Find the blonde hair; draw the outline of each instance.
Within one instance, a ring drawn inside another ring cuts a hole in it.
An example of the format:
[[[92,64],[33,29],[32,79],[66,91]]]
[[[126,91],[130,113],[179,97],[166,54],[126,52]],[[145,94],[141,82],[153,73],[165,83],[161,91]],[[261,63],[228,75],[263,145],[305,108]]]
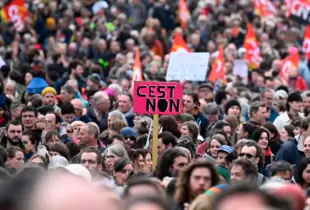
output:
[[[189,210],[212,210],[213,208],[213,201],[214,195],[209,195],[204,194],[200,195],[193,201],[189,207]]]

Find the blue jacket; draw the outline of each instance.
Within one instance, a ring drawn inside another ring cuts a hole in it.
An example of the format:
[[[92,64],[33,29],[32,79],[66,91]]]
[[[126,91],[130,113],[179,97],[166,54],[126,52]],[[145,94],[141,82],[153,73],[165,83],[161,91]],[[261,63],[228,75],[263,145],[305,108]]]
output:
[[[274,121],[277,117],[279,115],[275,108],[273,107],[271,107],[271,114],[269,120],[269,121],[274,122]]]
[[[299,62],[299,74],[305,81],[308,87],[309,89],[310,87],[310,71],[307,65],[301,62]]]
[[[292,165],[298,163],[302,156],[301,152],[299,151],[297,147],[298,143],[296,139],[294,138],[290,139],[288,141],[281,145],[281,146],[276,156],[275,161],[282,160],[284,160],[288,162]]]

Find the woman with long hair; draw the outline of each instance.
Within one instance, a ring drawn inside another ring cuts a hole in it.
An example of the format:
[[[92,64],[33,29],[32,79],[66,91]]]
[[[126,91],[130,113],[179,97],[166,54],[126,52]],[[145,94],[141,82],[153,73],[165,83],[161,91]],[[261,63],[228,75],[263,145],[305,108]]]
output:
[[[270,135],[270,137],[269,146],[273,154],[276,155],[278,152],[280,148],[283,143],[280,139],[280,135],[277,129],[274,124],[270,122],[266,122],[263,126],[265,128],[269,131]]]
[[[310,158],[303,158],[296,166],[294,172],[294,178],[293,178],[295,182],[299,185],[305,190],[307,190],[310,186]]]
[[[162,132],[167,131],[171,132],[172,134],[178,138],[181,136],[181,133],[178,128],[178,124],[175,118],[171,116],[162,116],[159,118],[159,122],[161,129]]]
[[[264,159],[264,163],[260,166],[264,168],[266,166],[271,163],[271,157],[272,153],[270,147],[268,146],[270,141],[270,135],[267,129],[266,128],[260,127],[261,128],[257,128],[253,133],[251,137],[251,139],[258,143],[263,152],[265,158]]]

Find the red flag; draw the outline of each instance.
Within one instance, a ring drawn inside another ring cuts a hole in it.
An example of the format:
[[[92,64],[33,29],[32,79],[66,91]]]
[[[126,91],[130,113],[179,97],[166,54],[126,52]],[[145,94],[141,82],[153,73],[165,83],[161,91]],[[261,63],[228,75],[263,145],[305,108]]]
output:
[[[137,46],[135,54],[135,58],[133,67],[132,80],[132,88],[133,86],[135,81],[141,81],[143,80],[142,73],[142,69],[141,65],[140,58],[139,48]]]
[[[220,47],[219,50],[218,56],[216,58],[212,66],[212,68],[208,78],[208,80],[214,83],[216,83],[220,78],[225,84],[226,82],[225,65],[224,66],[225,62],[224,53],[223,47]]]
[[[290,70],[295,68],[295,69],[297,68],[298,69],[299,58],[299,54],[297,53],[295,54],[293,54],[286,57],[282,62],[282,66],[280,72],[280,77],[284,79],[286,79],[288,78],[288,74]]]
[[[175,32],[173,44],[171,48],[170,52],[176,52],[180,50],[190,52],[190,50],[187,45],[182,36],[180,32]]]
[[[259,43],[256,39],[255,32],[253,26],[250,24],[248,24],[247,27],[247,32],[244,43],[244,48],[246,49],[246,53],[245,58],[247,60],[249,64],[249,69],[251,69],[258,68],[262,60],[262,58],[260,54]]]
[[[277,9],[273,3],[269,0],[255,0],[255,13],[260,16],[262,17],[271,16],[275,16],[277,12]]]
[[[188,8],[187,5],[186,0],[179,0],[179,7],[178,9],[179,17],[182,29],[185,30],[186,30],[188,22],[190,17],[190,13]]]
[[[3,12],[5,22],[7,22],[12,21],[16,30],[19,31],[23,30],[24,26],[24,20],[28,15],[28,11],[26,7],[25,8],[24,0],[13,0],[11,3],[4,7],[4,14]]]
[[[303,53],[307,54],[308,59],[310,59],[310,26],[306,26],[304,34],[304,38],[302,48]]]

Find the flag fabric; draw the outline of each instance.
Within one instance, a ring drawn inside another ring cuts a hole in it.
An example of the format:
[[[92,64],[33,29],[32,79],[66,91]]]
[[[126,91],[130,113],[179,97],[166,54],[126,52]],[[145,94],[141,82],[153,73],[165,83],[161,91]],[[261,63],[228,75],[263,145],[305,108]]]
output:
[[[306,26],[304,34],[304,36],[302,48],[302,52],[306,54],[309,60],[310,58],[310,26]]]
[[[190,50],[182,36],[180,32],[175,32],[174,39],[170,52],[184,51],[189,52],[190,52]]]
[[[185,30],[187,29],[187,25],[190,18],[190,13],[187,5],[186,0],[179,0],[179,5],[178,12],[181,25],[182,29]]]
[[[24,21],[25,19],[28,15],[28,11],[26,7],[25,8],[24,0],[13,0],[12,2],[5,6],[1,14],[2,14],[2,17],[6,23],[10,21],[13,22],[14,26],[17,31],[19,31],[23,30],[24,26]]]
[[[141,81],[143,80],[142,73],[142,69],[141,65],[140,56],[139,48],[136,48],[135,54],[135,58],[133,67],[132,80],[132,87],[134,86],[134,82],[137,81]]]
[[[282,64],[280,72],[280,77],[285,80],[288,79],[289,74],[288,76],[290,70],[293,69],[298,69],[299,58],[299,54],[297,53],[287,56],[282,62]]]
[[[246,49],[246,53],[245,58],[248,62],[249,66],[250,71],[251,70],[255,68],[258,68],[262,60],[262,58],[260,54],[259,43],[256,39],[256,37],[254,29],[252,25],[248,23],[247,28],[247,32],[244,43],[244,48]]]
[[[255,0],[254,5],[255,3],[255,13],[259,16],[264,17],[271,16],[275,16],[277,12],[277,9],[273,3],[269,0]]]
[[[223,83],[226,83],[225,65],[225,63],[224,52],[223,47],[220,47],[219,50],[219,52],[212,66],[212,68],[208,78],[208,80],[214,83],[221,79]]]

